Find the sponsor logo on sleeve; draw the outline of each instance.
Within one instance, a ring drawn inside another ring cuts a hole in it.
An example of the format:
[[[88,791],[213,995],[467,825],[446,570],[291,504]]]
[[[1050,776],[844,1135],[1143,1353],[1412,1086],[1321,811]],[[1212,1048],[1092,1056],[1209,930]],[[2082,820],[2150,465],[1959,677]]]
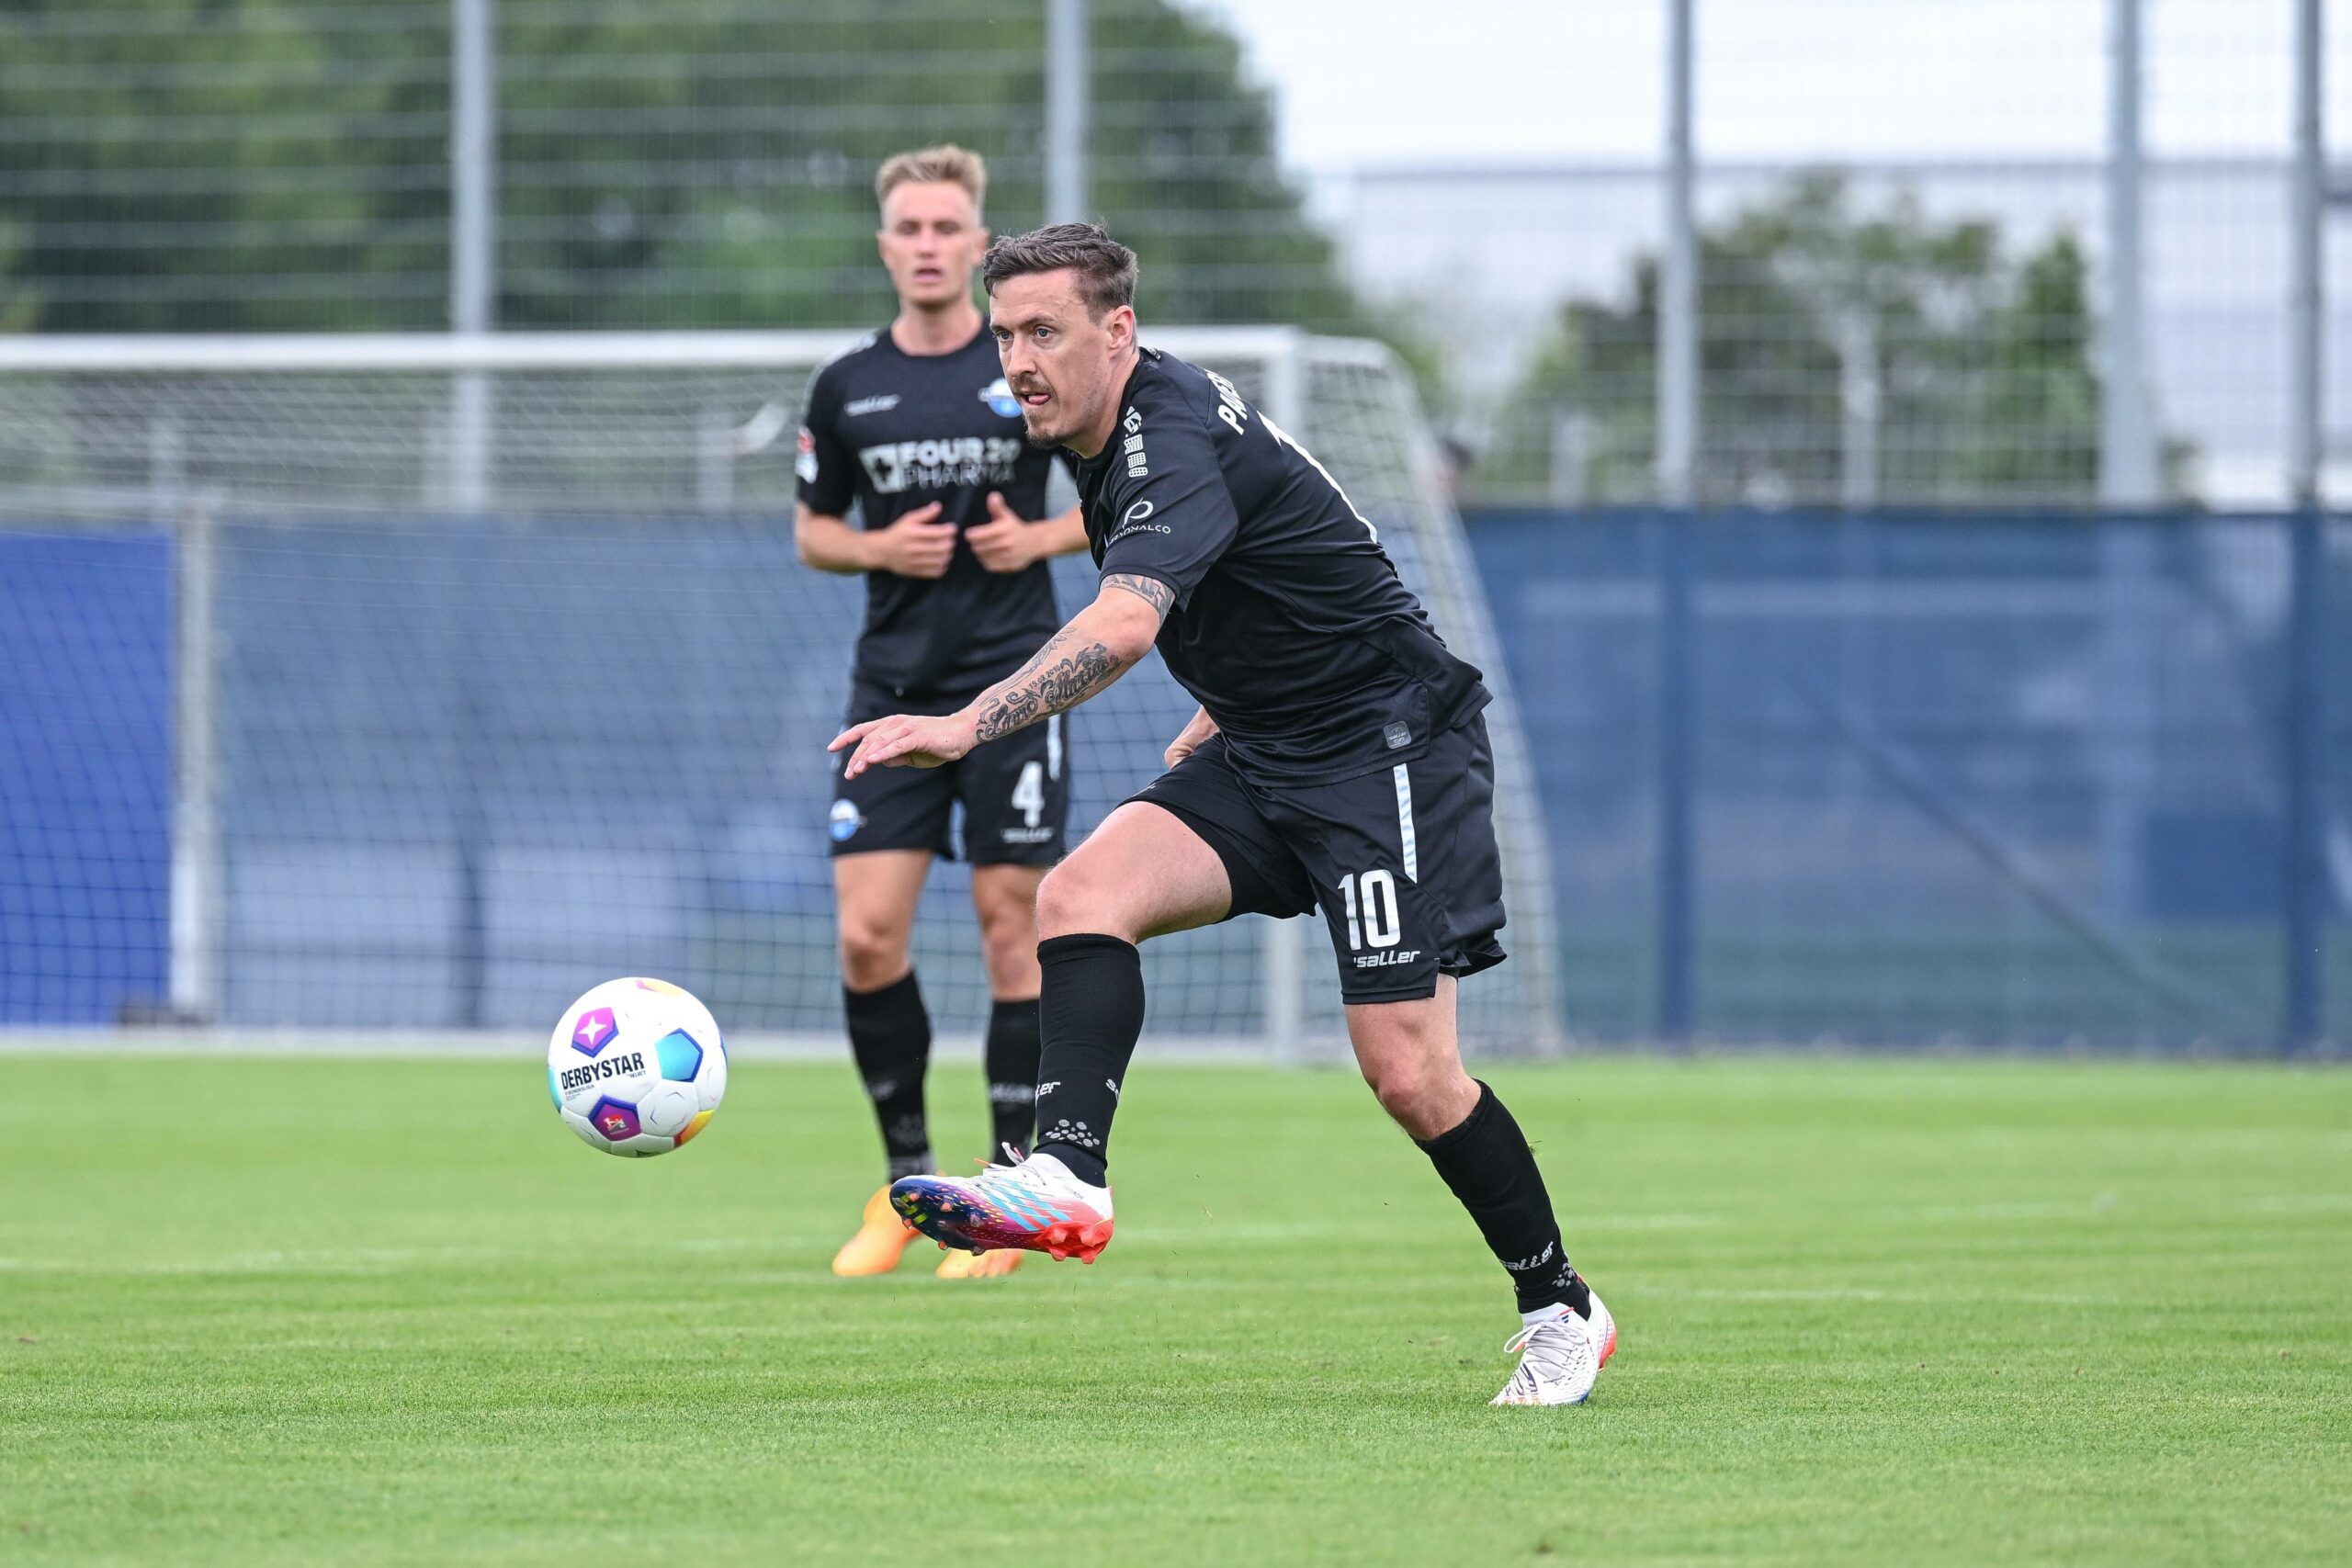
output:
[[[814,483],[817,479],[819,468],[812,433],[804,426],[799,432],[797,442],[797,454],[795,464],[796,473],[802,481]]]
[[[1154,504],[1148,498],[1136,501],[1127,511],[1117,527],[1104,541],[1105,547],[1126,536],[1142,532],[1151,532],[1165,536],[1172,534],[1172,529],[1166,525],[1147,521],[1153,515]]]

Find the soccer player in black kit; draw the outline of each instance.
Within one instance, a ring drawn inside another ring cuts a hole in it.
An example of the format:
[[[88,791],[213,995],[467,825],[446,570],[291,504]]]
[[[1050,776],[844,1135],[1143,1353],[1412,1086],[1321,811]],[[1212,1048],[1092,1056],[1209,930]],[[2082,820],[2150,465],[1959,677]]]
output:
[[[868,606],[855,657],[848,723],[898,711],[949,713],[1011,671],[1058,623],[1046,558],[1083,547],[1086,535],[1076,511],[1040,524],[1050,457],[1031,445],[970,287],[989,235],[980,223],[986,171],[976,153],[944,145],[894,156],[878,172],[879,251],[901,301],[896,320],[823,367],[812,380],[800,438],[796,539],[801,560],[823,570],[865,576]],[[952,855],[951,811],[958,801],[992,1000],[984,1062],[996,1146],[1028,1147],[1039,1047],[1035,897],[1045,870],[1062,855],[1069,794],[1069,739],[1058,716],[1000,746],[930,773],[876,772],[838,777],[829,817],[848,1035],[885,1142],[886,1176],[832,1266],[838,1275],[875,1275],[894,1269],[913,1235],[886,1200],[890,1179],[933,1170],[924,1094],[932,1028],[908,951],[917,901],[933,857]],[[938,1272],[967,1279],[1011,1272],[1021,1252],[952,1253]],[[844,520],[854,500],[864,526]]]
[[[1501,961],[1502,879],[1491,814],[1493,773],[1480,673],[1449,652],[1334,476],[1218,376],[1136,344],[1134,254],[1093,225],[1066,224],[1000,243],[985,258],[992,331],[1032,439],[1075,455],[1086,534],[1102,575],[1100,594],[1015,671],[952,713],[900,713],[854,725],[831,743],[854,779],[880,763],[933,769],[985,754],[1102,690],[1158,645],[1170,670],[1202,705],[1167,750],[1168,771],[1115,811],[1039,888],[1043,1042],[1035,1153],[969,1179],[912,1176],[893,1184],[891,1201],[919,1229],[954,1248],[1023,1247],[1091,1261],[1113,1236],[1106,1144],[1145,1014],[1138,942],[1254,911],[1287,917],[1320,906],[1336,951],[1351,1041],[1381,1106],[1419,1144],[1512,1278],[1521,1318],[1518,1366],[1495,1404],[1558,1405],[1586,1399],[1617,1340],[1613,1320],[1567,1260],[1542,1176],[1524,1135],[1496,1095],[1463,1070],[1455,1032],[1456,981]]]

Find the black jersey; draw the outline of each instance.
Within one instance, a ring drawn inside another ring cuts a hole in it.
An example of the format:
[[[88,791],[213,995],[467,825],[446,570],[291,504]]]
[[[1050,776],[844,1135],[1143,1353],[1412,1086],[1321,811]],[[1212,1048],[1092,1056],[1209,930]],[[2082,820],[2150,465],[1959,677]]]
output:
[[[1077,468],[1090,547],[1102,571],[1155,577],[1178,595],[1157,640],[1168,668],[1217,723],[1238,764],[1268,779],[1306,783],[1347,778],[1418,757],[1433,737],[1465,722],[1490,700],[1479,671],[1446,649],[1364,520],[1327,469],[1212,372],[1147,348],[1125,388],[1111,445]]]
[[[914,356],[899,349],[888,330],[869,335],[820,369],[809,385],[797,465],[799,500],[819,513],[842,517],[855,500],[866,530],[883,529],[907,512],[936,501],[944,507],[938,520],[967,527],[989,522],[987,494],[996,490],[1024,520],[1042,516],[1051,457],[1027,442],[1019,406],[1007,386],[992,337],[984,328],[967,344],[947,355]],[[866,573],[867,610],[854,660],[857,679],[896,697],[973,694],[1012,671],[1058,627],[1048,566],[1042,560],[1017,573],[990,573],[961,542],[940,580],[910,579],[882,570]]]

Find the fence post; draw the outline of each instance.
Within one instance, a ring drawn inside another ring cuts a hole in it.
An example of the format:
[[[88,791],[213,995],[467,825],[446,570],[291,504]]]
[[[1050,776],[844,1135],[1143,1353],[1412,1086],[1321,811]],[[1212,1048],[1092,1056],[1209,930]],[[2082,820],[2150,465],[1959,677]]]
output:
[[[207,495],[174,496],[175,513],[165,520],[175,528],[176,673],[175,702],[175,782],[171,850],[169,990],[173,1014],[179,1021],[209,1024],[219,1021],[224,992],[222,975],[225,904],[219,788],[216,640],[218,549],[211,499]],[[177,442],[158,434],[159,458],[168,446],[175,469]],[[176,471],[158,476],[158,482],[179,486]]]
[[[497,80],[494,0],[452,0],[450,163],[451,201],[449,310],[452,330],[464,333],[487,333],[494,327],[496,283],[495,227]],[[457,511],[478,512],[486,508],[489,489],[491,400],[489,377],[478,369],[456,375],[449,417],[448,502]]]
[[[1694,501],[1699,433],[1699,265],[1693,209],[1692,64],[1693,0],[1669,0],[1668,12],[1665,211],[1666,242],[1659,286],[1657,385],[1657,477],[1660,501],[1668,507],[1690,505]]]
[[[1305,933],[1307,916],[1283,919],[1267,919],[1261,959],[1264,987],[1263,1024],[1271,1057],[1279,1064],[1295,1066],[1305,1060]],[[1309,425],[1308,392],[1303,344],[1294,333],[1266,365],[1266,394],[1261,407],[1265,414],[1314,440]]]
[[[1657,1030],[1661,1041],[1679,1045],[1689,1042],[1693,1023],[1693,886],[1692,820],[1695,716],[1693,702],[1695,651],[1693,518],[1688,510],[1673,509],[1660,513],[1658,542],[1657,751],[1658,874]]]
[[[1089,221],[1091,202],[1088,153],[1091,97],[1088,0],[1047,0],[1045,122],[1045,220],[1048,223]]]
[[[2107,306],[2102,329],[2098,495],[2103,506],[2145,509],[2160,499],[2161,475],[2144,354],[2142,99],[2142,0],[2110,0],[2109,120],[2106,167]]]
[[[2314,1051],[2326,1033],[2324,977],[2328,905],[2331,896],[2325,823],[2327,732],[2325,547],[2323,513],[2306,506],[2290,519],[2290,602],[2283,720],[2286,729],[2287,782],[2283,879],[2286,960],[2283,1045],[2290,1054]]]
[[[2314,1050],[2325,1034],[2324,949],[2331,887],[2326,858],[2326,539],[2322,491],[2323,252],[2322,11],[2319,0],[2296,0],[2292,118],[2293,158],[2290,201],[2289,489],[2293,499],[2288,671],[2283,694],[2288,775],[2284,853],[2285,999],[2282,1043],[2289,1052]]]

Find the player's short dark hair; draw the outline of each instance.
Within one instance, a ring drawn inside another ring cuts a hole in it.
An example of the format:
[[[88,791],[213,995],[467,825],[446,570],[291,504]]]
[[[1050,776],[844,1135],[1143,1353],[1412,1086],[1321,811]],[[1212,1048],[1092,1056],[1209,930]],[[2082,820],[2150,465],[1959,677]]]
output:
[[[999,282],[1010,277],[1067,269],[1076,273],[1078,292],[1095,320],[1120,305],[1132,307],[1137,271],[1135,253],[1111,237],[1102,226],[1089,223],[1062,223],[997,240],[986,254],[982,269],[984,285],[991,296]]]

